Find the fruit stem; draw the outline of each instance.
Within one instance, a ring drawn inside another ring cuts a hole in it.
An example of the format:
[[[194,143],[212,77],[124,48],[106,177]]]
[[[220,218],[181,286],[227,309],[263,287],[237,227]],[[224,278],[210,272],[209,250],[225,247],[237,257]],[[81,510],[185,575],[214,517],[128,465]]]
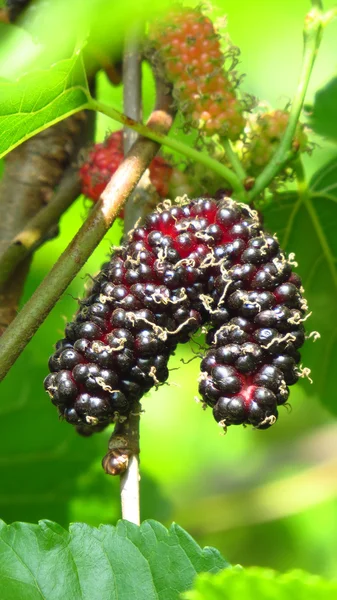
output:
[[[120,476],[120,486],[121,502],[122,518],[140,526],[140,504],[139,483],[140,479],[139,470],[140,417],[140,404],[137,403],[128,417],[128,444],[130,448],[137,448],[137,451],[133,451],[129,459],[128,466],[125,472]]]
[[[234,170],[240,181],[242,182],[246,179],[247,175],[237,155],[233,149],[231,142],[227,137],[222,142],[223,147],[225,150],[227,157],[231,163]]]
[[[0,256],[0,286],[6,283],[16,267],[20,263],[40,245],[45,241],[52,227],[56,226],[61,216],[79,195],[81,190],[77,170],[70,169],[64,177],[49,203],[37,213],[13,239],[9,245]]]
[[[130,458],[127,470],[120,478],[120,486],[122,518],[131,522],[137,525],[140,525],[140,506],[139,483],[140,478],[139,471],[139,454],[133,454]]]
[[[131,411],[127,419],[122,418],[118,420],[109,441],[108,447],[108,451],[102,461],[103,468],[108,475],[113,476],[120,475],[120,486],[122,518],[138,525],[140,524],[139,479],[139,454],[140,450],[139,441],[140,417],[142,409],[140,403],[136,402],[133,406]]]
[[[314,7],[306,16],[304,27],[304,43],[302,65],[296,93],[293,99],[288,122],[286,129],[279,146],[272,159],[265,169],[257,178],[254,186],[249,194],[250,201],[256,198],[268,185],[272,180],[283,168],[285,164],[294,153],[292,149],[292,144],[296,128],[303,105],[311,74],[321,40],[323,28],[324,17],[316,3]]]
[[[191,159],[192,160],[204,165],[208,169],[212,170],[224,179],[235,192],[237,199],[247,202],[247,194],[242,183],[234,172],[230,169],[216,160],[178,140],[170,137],[152,129],[145,125],[135,120],[128,117],[114,108],[103,103],[95,99],[91,98],[89,102],[89,109],[98,111],[132,129],[141,135],[170,148]]]
[[[62,255],[12,323],[3,334],[0,341],[0,381],[2,380],[49,313],[61,295],[87,260],[110,227],[118,214],[122,205],[133,190],[158,150],[158,144],[148,139],[141,138],[137,141],[113,176],[87,219]],[[170,129],[172,122],[172,114],[171,110],[172,98],[165,87],[158,82],[157,87],[157,102],[148,122],[149,126],[166,133]]]

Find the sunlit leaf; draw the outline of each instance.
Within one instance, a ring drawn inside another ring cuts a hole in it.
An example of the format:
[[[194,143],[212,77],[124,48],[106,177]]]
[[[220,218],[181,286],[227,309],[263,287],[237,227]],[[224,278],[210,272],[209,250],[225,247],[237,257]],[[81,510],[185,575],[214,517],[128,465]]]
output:
[[[25,140],[48,126],[79,110],[87,105],[89,94],[81,57],[76,55],[69,59],[65,60],[53,65],[50,69],[43,72],[38,71],[25,75],[17,81],[7,83],[0,80],[0,157],[1,157]]]
[[[104,525],[97,529],[78,523],[70,526],[69,532],[51,521],[41,521],[38,525],[15,523],[11,525],[0,524],[0,596],[2,600],[26,599],[31,600],[70,598],[81,598],[91,600],[172,600],[178,600],[180,593],[190,588],[197,573],[205,571],[216,572],[229,566],[216,549],[208,548],[203,549],[178,525],[172,525],[169,530],[156,521],[146,521],[139,527],[127,521],[120,521],[116,527]]]

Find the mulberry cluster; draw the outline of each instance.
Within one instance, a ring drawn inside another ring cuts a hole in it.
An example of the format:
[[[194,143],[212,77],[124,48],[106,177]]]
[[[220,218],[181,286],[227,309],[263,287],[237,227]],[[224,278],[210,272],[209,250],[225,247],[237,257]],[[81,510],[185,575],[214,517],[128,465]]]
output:
[[[251,128],[245,148],[244,162],[247,170],[250,174],[255,176],[259,174],[271,160],[277,148],[286,129],[289,119],[289,112],[284,110],[276,110],[258,116],[256,122],[252,124]],[[292,145],[293,150],[297,153],[305,152],[308,148],[308,139],[302,124],[298,123]]]
[[[124,157],[123,146],[123,133],[121,130],[113,133],[102,143],[96,144],[90,151],[87,159],[80,168],[79,173],[82,184],[82,193],[92,200],[96,202],[104,190],[110,179],[121,163]],[[149,167],[151,183],[155,188],[158,194],[162,198],[166,198],[169,193],[170,180],[173,173],[173,169],[161,156],[156,156],[152,161]]]
[[[149,38],[164,65],[165,74],[168,80],[174,84],[174,92],[180,108],[190,125],[198,128],[208,136],[216,134],[235,140],[239,137],[244,128],[243,107],[237,97],[229,72],[225,70],[224,65],[225,58],[221,48],[219,38],[210,19],[204,16],[201,10],[178,6],[172,9],[162,20],[158,20],[152,25]]]
[[[45,379],[45,387],[62,416],[85,434],[100,429],[122,415],[128,415],[134,402],[138,400],[153,386],[165,382],[168,376],[167,362],[177,344],[186,341],[202,325],[209,325],[208,340],[211,348],[202,361],[199,391],[205,403],[212,406],[215,418],[224,425],[248,423],[260,428],[268,427],[277,419],[277,406],[287,401],[288,387],[297,381],[300,371],[297,366],[300,359],[298,349],[304,342],[303,318],[307,307],[301,295],[301,282],[282,252],[275,237],[264,233],[255,211],[228,198],[218,200],[201,198],[173,206],[164,204],[146,218],[144,226],[136,228],[130,235],[128,243],[116,251],[97,277],[88,297],[83,301],[74,321],[67,325],[64,339],[59,342],[49,364],[51,374]]]

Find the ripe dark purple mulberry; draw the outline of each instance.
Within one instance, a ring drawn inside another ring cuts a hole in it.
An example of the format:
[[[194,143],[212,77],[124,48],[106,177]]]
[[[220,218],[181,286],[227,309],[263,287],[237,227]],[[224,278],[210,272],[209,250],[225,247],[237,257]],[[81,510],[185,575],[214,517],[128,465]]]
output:
[[[106,425],[119,416],[128,414],[134,402],[138,400],[153,386],[164,382],[168,376],[167,362],[177,343],[186,341],[208,318],[207,310],[198,299],[205,287],[206,269],[200,265],[209,254],[209,248],[197,234],[211,223],[217,209],[216,204],[207,200],[200,200],[181,207],[177,206],[150,214],[143,227],[137,229],[131,234],[129,243],[116,252],[97,277],[88,297],[81,302],[81,307],[73,322],[67,325],[65,338],[57,344],[56,351],[49,361],[51,373],[45,380],[45,387],[64,419],[77,426],[83,434]],[[204,216],[203,221],[199,217],[199,212]]]
[[[302,372],[298,365],[300,358],[298,350],[303,344],[305,339],[303,323],[307,307],[302,295],[300,278],[292,273],[291,264],[280,249],[276,238],[267,234],[261,230],[247,239],[244,250],[236,259],[236,265],[223,264],[221,274],[209,285],[214,307],[210,320],[212,325],[206,338],[211,347],[201,364],[199,391],[205,403],[212,407],[215,419],[225,427],[234,424],[249,424],[261,429],[269,428],[278,418],[277,407],[287,401],[289,394],[288,386],[295,384]]]
[[[302,321],[306,307],[301,295],[299,278],[292,275],[291,267],[280,250],[276,238],[263,232],[255,211],[228,198],[217,201],[210,199],[198,199],[170,207],[162,207],[147,217],[143,227],[136,228],[129,236],[129,242],[115,252],[99,273],[87,298],[83,300],[74,321],[67,325],[64,339],[59,342],[49,362],[50,373],[45,380],[45,387],[62,416],[85,434],[101,429],[120,416],[127,416],[133,405],[152,387],[165,381],[168,376],[167,361],[178,343],[186,342],[201,325],[210,325],[207,340],[211,347],[201,366],[200,392],[205,402],[213,407],[215,419],[224,424],[250,423],[259,428],[271,425],[277,416],[277,405],[285,402],[288,396],[288,385],[294,384],[298,376],[299,349],[304,339]]]

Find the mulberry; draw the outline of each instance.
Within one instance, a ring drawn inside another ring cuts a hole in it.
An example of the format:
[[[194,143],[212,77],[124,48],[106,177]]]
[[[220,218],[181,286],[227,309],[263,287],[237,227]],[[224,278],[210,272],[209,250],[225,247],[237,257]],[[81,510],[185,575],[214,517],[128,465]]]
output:
[[[299,349],[305,341],[303,322],[307,307],[301,293],[301,280],[292,273],[291,266],[280,249],[276,238],[261,231],[246,241],[244,248],[237,257],[237,263],[232,266],[223,263],[221,275],[210,279],[210,291],[215,309],[209,318],[212,326],[207,335],[207,342],[212,346],[201,363],[199,391],[205,403],[213,408],[213,415],[224,427],[234,424],[250,424],[261,429],[269,428],[278,418],[277,407],[287,401],[289,394],[288,386],[293,385],[301,374]]]
[[[163,20],[158,20],[152,25],[149,37],[152,44],[163,62],[166,78],[174,84],[174,93],[181,109],[188,123],[208,136],[216,134],[235,140],[239,137],[244,128],[243,107],[237,97],[234,84],[231,80],[230,75],[224,68],[225,57],[221,49],[219,37],[211,20],[203,15],[200,9],[193,9],[176,5]]]
[[[96,203],[104,190],[110,179],[121,163],[124,157],[123,146],[123,135],[122,131],[116,131],[109,136],[103,143],[96,144],[90,151],[87,159],[82,165],[79,171],[80,178],[82,183],[82,193]],[[174,169],[160,156],[156,156],[152,161],[149,168],[151,182],[158,194],[162,198],[166,198],[169,193],[170,180]]]
[[[101,429],[120,415],[128,415],[134,403],[155,385],[165,382],[168,376],[167,361],[178,343],[186,342],[201,325],[210,324],[207,340],[211,347],[201,364],[200,392],[205,402],[212,406],[216,420],[227,424],[250,423],[261,428],[268,426],[277,418],[277,405],[284,403],[288,396],[288,387],[298,379],[299,348],[304,340],[302,321],[306,307],[301,295],[300,279],[292,274],[291,267],[280,250],[276,238],[264,233],[255,212],[229,198],[218,200],[202,198],[173,206],[164,205],[145,219],[144,226],[136,228],[130,235],[128,243],[116,251],[109,262],[105,264],[95,281],[88,297],[83,300],[74,321],[68,324],[64,339],[59,342],[49,362],[50,373],[45,380],[45,387],[62,416],[85,434]]]
[[[144,226],[134,230],[127,245],[118,250],[103,268],[96,280],[88,298],[84,300],[74,322],[66,327],[66,337],[57,344],[56,351],[49,361],[51,373],[45,380],[45,387],[60,412],[68,422],[75,424],[84,432],[109,423],[118,415],[127,415],[134,403],[154,385],[164,382],[168,376],[167,362],[177,343],[187,341],[191,332],[195,332],[206,319],[208,313],[198,300],[200,291],[204,289],[206,273],[200,266],[209,251],[207,245],[197,235],[203,225],[208,225],[216,211],[216,205],[206,200],[154,213],[147,217]],[[194,213],[198,206],[204,206],[202,220]]]
[[[275,110],[271,112],[259,115],[255,123],[252,123],[251,128],[245,147],[245,151],[243,157],[243,161],[247,170],[251,175],[256,176],[262,171],[272,158],[285,132],[289,118],[289,112],[285,110]],[[308,138],[301,123],[298,123],[295,133],[292,146],[293,151],[297,153],[301,153],[308,150]],[[285,177],[284,171],[281,176]]]

